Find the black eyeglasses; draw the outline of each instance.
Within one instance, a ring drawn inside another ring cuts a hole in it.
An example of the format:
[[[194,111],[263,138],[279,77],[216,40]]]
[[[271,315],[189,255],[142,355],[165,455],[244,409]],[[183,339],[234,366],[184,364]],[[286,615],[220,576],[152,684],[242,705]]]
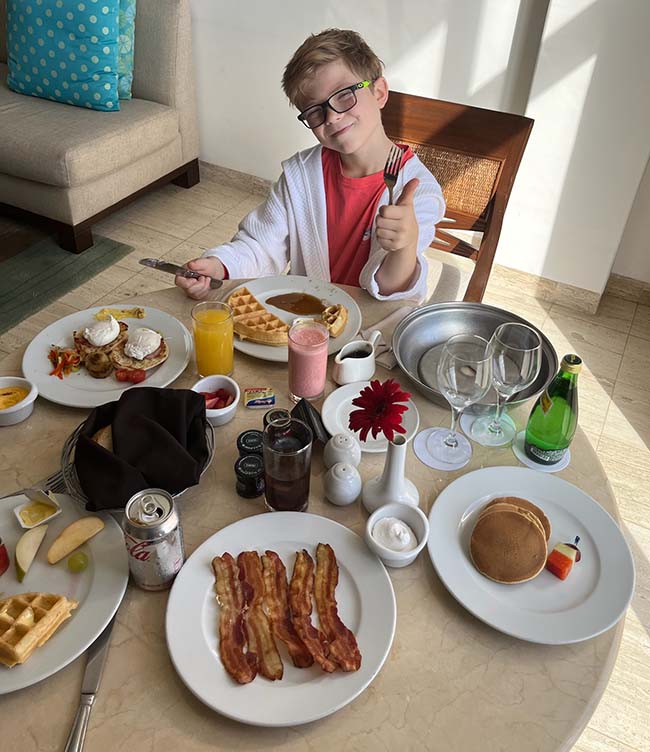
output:
[[[297,117],[307,128],[312,129],[319,127],[326,121],[327,115],[327,107],[338,113],[343,113],[351,109],[356,105],[357,101],[356,91],[370,86],[371,81],[365,80],[337,91],[322,103],[313,105],[301,112]]]

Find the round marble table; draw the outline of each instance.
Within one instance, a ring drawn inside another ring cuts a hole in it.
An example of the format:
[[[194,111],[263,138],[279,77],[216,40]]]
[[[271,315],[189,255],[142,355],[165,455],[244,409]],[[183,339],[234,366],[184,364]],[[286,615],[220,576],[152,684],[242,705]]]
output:
[[[379,676],[359,698],[329,718],[296,728],[263,729],[235,723],[206,708],[185,688],[170,662],[165,641],[164,624],[167,593],[143,592],[130,584],[118,614],[103,679],[92,714],[85,748],[91,752],[122,749],[147,750],[320,750],[491,750],[569,750],[587,723],[607,683],[618,649],[623,623],[596,638],[568,646],[553,647],[530,644],[503,635],[474,618],[447,592],[435,573],[425,550],[410,568],[390,571],[398,607],[397,631],[391,652]],[[1,747],[26,752],[63,749],[78,703],[84,659],[80,658],[49,679],[0,699]],[[233,465],[236,455],[235,438],[243,429],[260,426],[262,413],[240,407],[233,422],[217,430],[217,455],[199,486],[188,491],[179,503],[188,555],[212,533],[243,517],[264,512],[262,499],[247,501],[235,495]],[[38,482],[58,469],[62,443],[88,411],[62,407],[39,398],[32,416],[20,425],[0,429],[0,494]],[[510,449],[488,450],[476,446],[470,466],[450,475],[424,467],[408,448],[407,475],[419,488],[422,507],[427,513],[439,492],[462,473],[488,465],[518,465]],[[559,475],[591,494],[614,516],[618,514],[606,476],[585,436],[579,430],[572,447],[572,464]],[[271,384],[283,405],[287,400],[286,365],[258,361],[237,352],[234,375],[241,386]],[[322,451],[315,452],[309,512],[325,515],[362,534],[367,515],[358,503],[344,509],[325,502],[322,491]],[[189,325],[192,302],[173,288],[128,301],[163,309]],[[348,288],[362,309],[365,327],[384,317],[397,304],[379,303],[360,290]],[[447,425],[449,414],[415,393],[422,426]],[[364,479],[379,473],[384,456],[364,454],[360,470]],[[0,363],[1,375],[19,374],[22,352],[15,352]],[[185,387],[197,379],[193,361],[173,386]],[[512,417],[521,424],[527,416],[527,408]],[[401,375],[378,368],[379,378]]]

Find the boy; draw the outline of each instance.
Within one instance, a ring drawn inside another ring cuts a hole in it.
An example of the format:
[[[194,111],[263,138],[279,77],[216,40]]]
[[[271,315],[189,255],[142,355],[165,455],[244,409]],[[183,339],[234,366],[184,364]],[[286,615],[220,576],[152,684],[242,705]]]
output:
[[[290,262],[290,273],[363,287],[377,299],[425,298],[426,292],[427,263],[422,254],[434,237],[436,223],[444,216],[445,204],[437,181],[408,147],[402,147],[402,166],[395,190],[395,205],[388,205],[388,194],[383,181],[383,167],[393,144],[385,134],[380,113],[388,98],[388,85],[382,74],[382,63],[356,31],[330,29],[309,37],[297,50],[285,70],[282,84],[289,101],[300,111],[298,119],[312,131],[320,144],[297,154],[283,163],[283,172],[266,201],[243,219],[232,241],[205,252],[203,256],[188,263],[189,268],[216,278],[250,278],[281,274]],[[199,299],[209,294],[209,277],[194,280],[177,277],[175,282],[191,297]]]

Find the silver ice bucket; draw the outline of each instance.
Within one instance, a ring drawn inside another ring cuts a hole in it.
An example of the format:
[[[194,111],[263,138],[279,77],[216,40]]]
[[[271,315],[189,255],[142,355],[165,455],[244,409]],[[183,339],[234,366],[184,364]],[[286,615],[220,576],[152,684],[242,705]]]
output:
[[[510,406],[516,406],[538,395],[550,382],[558,371],[558,359],[552,344],[542,332],[524,319],[508,311],[480,303],[450,302],[424,306],[407,315],[395,328],[392,345],[398,364],[414,386],[431,401],[447,407],[447,402],[437,388],[437,365],[445,342],[452,336],[462,334],[476,334],[489,340],[498,326],[503,323],[513,322],[527,324],[539,334],[542,344],[542,361],[539,375],[531,386],[515,395],[506,403]],[[468,412],[479,414],[487,411],[496,404],[496,393],[492,388],[482,401],[468,408]]]

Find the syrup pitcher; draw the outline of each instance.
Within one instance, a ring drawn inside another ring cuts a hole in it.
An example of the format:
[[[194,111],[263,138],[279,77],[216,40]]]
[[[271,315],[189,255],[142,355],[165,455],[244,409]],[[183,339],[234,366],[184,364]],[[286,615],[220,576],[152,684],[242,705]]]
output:
[[[369,381],[375,373],[375,343],[381,335],[380,330],[375,330],[369,336],[368,340],[354,340],[345,345],[335,357],[332,375],[335,382],[340,385],[361,381]]]

